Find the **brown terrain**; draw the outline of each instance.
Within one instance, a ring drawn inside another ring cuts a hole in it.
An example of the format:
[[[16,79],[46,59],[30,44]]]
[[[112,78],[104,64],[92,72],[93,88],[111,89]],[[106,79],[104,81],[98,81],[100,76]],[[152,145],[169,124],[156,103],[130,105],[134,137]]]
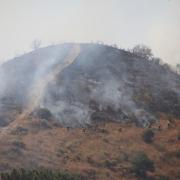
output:
[[[155,134],[154,138],[152,143],[148,144],[143,141],[142,136],[143,132],[148,128],[140,128],[131,123],[108,123],[100,124],[96,126],[87,128],[67,128],[56,126],[54,122],[30,117],[24,121],[18,122],[18,117],[16,120],[16,124],[11,128],[6,128],[6,132],[2,133],[0,139],[0,170],[5,170],[15,168],[31,168],[44,167],[52,169],[61,169],[80,173],[86,175],[90,179],[137,179],[131,170],[131,162],[134,156],[139,152],[145,152],[148,156],[155,164],[155,171],[149,175],[155,178],[169,177],[169,179],[179,179],[180,177],[180,127],[180,120],[174,120],[170,123],[166,118],[162,116],[162,120],[155,124],[151,128]]]

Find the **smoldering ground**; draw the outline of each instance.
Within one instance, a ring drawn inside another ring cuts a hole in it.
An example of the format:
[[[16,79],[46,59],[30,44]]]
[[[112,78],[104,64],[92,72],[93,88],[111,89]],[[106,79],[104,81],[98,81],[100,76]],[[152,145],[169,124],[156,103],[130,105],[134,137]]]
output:
[[[169,70],[165,70],[162,65],[155,66],[153,63],[136,56],[129,52],[104,45],[92,44],[64,44],[40,49],[10,61],[2,66],[0,71],[1,97],[1,103],[13,103],[21,106],[24,111],[31,107],[30,111],[40,108],[46,108],[51,112],[56,121],[65,126],[84,126],[93,122],[112,121],[135,121],[140,125],[145,126],[156,119],[156,111],[151,107],[155,100],[151,101],[153,98],[162,96],[162,91],[170,91],[179,97],[179,76]],[[80,51],[75,53],[74,58],[71,57],[71,63],[68,62],[68,55],[72,50],[74,46],[79,46]],[[179,98],[177,104],[176,111],[179,107]],[[152,98],[146,102],[147,97]],[[168,79],[162,76],[172,77]],[[156,110],[159,111],[159,105]],[[160,103],[164,103],[161,99]],[[170,104],[172,103],[170,99]]]

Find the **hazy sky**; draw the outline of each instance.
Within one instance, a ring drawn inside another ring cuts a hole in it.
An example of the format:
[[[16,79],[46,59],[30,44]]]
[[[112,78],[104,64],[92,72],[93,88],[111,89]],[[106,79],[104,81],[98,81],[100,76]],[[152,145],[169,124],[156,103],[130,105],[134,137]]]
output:
[[[1,62],[22,53],[30,51],[31,42],[35,39],[40,39],[43,46],[53,43],[72,41],[77,42],[103,41],[108,44],[112,44],[116,43],[119,46],[125,48],[131,48],[135,45],[141,43],[145,44],[151,47],[155,55],[160,57],[165,61],[171,64],[180,63],[180,0],[0,0],[0,62]]]

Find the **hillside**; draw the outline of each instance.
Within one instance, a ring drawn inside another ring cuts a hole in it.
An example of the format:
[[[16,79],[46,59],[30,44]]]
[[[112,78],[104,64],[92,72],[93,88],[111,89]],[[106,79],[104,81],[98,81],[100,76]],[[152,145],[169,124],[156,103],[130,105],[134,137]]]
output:
[[[4,113],[7,106],[8,110],[14,107],[21,112],[28,108],[31,112],[38,108],[46,108],[51,112],[53,116],[60,124],[68,126],[84,126],[93,122],[108,121],[133,121],[142,126],[147,126],[158,119],[159,113],[165,113],[169,116],[180,118],[180,76],[165,65],[160,64],[155,61],[146,59],[129,52],[108,46],[95,44],[64,44],[40,49],[12,60],[2,65],[0,69],[1,87],[1,105]],[[2,125],[8,123],[12,120],[7,121],[2,117]]]
[[[42,48],[11,60],[0,66],[0,168],[0,172],[11,170],[15,168],[37,169],[42,167],[54,170],[62,170],[81,174],[84,179],[102,179],[106,180],[133,179],[139,179],[133,168],[134,159],[141,153],[145,153],[153,165],[153,169],[146,174],[151,179],[159,180],[162,179],[180,179],[180,160],[180,75],[173,71],[165,64],[157,62],[155,58],[149,59],[128,51],[105,45],[95,44],[74,44],[68,43],[59,45]]]

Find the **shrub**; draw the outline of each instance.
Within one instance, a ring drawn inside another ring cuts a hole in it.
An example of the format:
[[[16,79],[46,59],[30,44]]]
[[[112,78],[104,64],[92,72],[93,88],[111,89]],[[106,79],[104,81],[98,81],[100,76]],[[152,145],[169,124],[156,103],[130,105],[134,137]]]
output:
[[[79,180],[83,177],[78,174],[73,174],[66,172],[58,171],[54,171],[46,169],[29,170],[19,169],[15,169],[10,172],[1,173],[0,178],[1,176],[1,180]]]
[[[90,157],[87,157],[87,161],[88,163],[93,165],[94,163],[95,165],[95,161]]]
[[[179,140],[180,142],[180,132],[177,136],[177,140]]]
[[[13,129],[12,134],[21,135],[26,135],[28,133],[28,129],[26,128],[24,128],[19,126],[14,130]]]
[[[26,146],[23,142],[19,141],[15,141],[12,143],[15,147],[25,149]]]
[[[154,135],[154,132],[150,129],[146,130],[145,130],[143,134],[143,138],[144,142],[148,143],[152,143]]]
[[[149,159],[147,155],[144,153],[138,153],[134,158],[132,162],[132,169],[134,173],[138,176],[142,177],[146,177],[147,173],[147,171],[149,171],[153,172],[154,170],[154,165],[153,161]]]
[[[162,175],[160,175],[155,178],[158,180],[170,180],[169,177]]]
[[[103,162],[103,166],[110,169],[117,165],[116,161],[112,161],[106,160]]]
[[[42,119],[50,120],[52,118],[52,114],[51,113],[48,109],[44,108],[41,108],[37,110],[37,116]]]

